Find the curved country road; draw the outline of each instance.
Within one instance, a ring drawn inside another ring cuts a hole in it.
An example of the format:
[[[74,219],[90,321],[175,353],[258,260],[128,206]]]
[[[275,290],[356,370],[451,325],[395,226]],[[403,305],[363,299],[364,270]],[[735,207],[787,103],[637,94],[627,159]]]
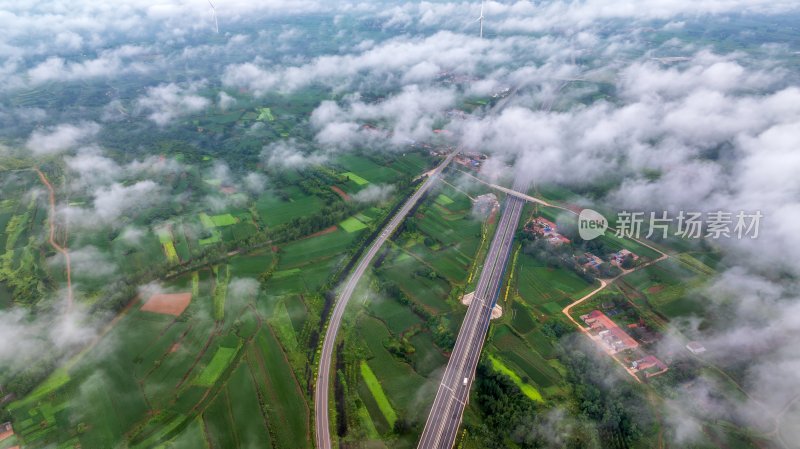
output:
[[[429,173],[430,175],[392,218],[372,244],[366,254],[362,257],[354,271],[347,279],[336,302],[327,327],[320,357],[315,394],[315,413],[316,447],[320,449],[331,449],[329,414],[329,391],[330,371],[336,337],[348,302],[354,291],[359,280],[366,271],[384,243],[404,220],[406,216],[423,195],[434,183],[443,169],[449,164],[459,151],[454,149],[445,159],[442,163]]]
[[[73,304],[73,292],[71,280],[71,265],[70,256],[65,246],[63,247],[56,242],[55,237],[55,219],[56,215],[55,204],[55,193],[51,184],[44,173],[39,168],[34,168],[40,179],[49,191],[49,242],[52,247],[64,256],[66,269],[67,295],[67,312],[71,311]]]

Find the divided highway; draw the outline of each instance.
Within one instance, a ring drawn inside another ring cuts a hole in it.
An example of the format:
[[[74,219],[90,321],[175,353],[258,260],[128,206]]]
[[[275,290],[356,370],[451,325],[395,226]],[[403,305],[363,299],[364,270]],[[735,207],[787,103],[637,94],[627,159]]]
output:
[[[330,371],[336,337],[348,302],[353,293],[358,282],[366,271],[384,243],[402,222],[413,207],[430,188],[436,180],[443,169],[450,163],[457,153],[456,149],[446,157],[444,161],[431,172],[429,176],[411,197],[406,202],[384,228],[381,233],[362,257],[355,269],[347,279],[335,304],[326,332],[319,361],[318,375],[315,390],[315,412],[316,448],[321,449],[331,449],[330,426],[328,414],[329,406],[329,389]]]
[[[515,196],[507,196],[502,215],[491,244],[476,287],[474,298],[469,306],[425,426],[418,447],[420,449],[451,449],[455,441],[462,417],[488,328],[492,309],[496,302],[515,233],[525,201]],[[527,191],[524,185],[518,186],[515,182],[514,191]]]

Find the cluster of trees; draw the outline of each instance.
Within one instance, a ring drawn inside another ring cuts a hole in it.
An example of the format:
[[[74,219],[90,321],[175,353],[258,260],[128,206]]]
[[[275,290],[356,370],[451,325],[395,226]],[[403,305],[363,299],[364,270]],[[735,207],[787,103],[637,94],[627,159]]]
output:
[[[271,241],[291,241],[324,229],[334,225],[342,221],[357,212],[358,206],[351,203],[339,202],[334,202],[322,208],[318,213],[313,215],[295,218],[286,224],[275,228],[271,231],[267,232],[266,236],[271,237]]]
[[[33,305],[43,296],[34,249],[37,245],[35,237],[30,237],[27,245],[18,250],[14,249],[26,228],[30,227],[37,211],[35,199],[32,199],[25,213],[12,216],[5,227],[5,250],[0,257],[0,281],[11,291],[11,295],[15,302]]]
[[[427,325],[431,332],[435,344],[446,351],[450,351],[455,345],[456,339],[456,335],[451,331],[449,319],[444,316],[435,316],[427,321]]]
[[[542,325],[541,329],[542,333],[551,338],[557,340],[561,339],[564,336],[575,332],[575,328],[572,326],[561,321],[555,320],[550,320]]]
[[[586,348],[577,339],[581,336],[574,335],[566,337],[560,346],[558,356],[567,368],[567,381],[572,392],[570,411],[548,409],[547,414],[540,413],[535,403],[525,396],[509,377],[494,370],[484,359],[477,368],[474,396],[482,417],[481,425],[468,425],[468,432],[480,445],[489,449],[512,448],[530,449],[539,448],[592,449],[608,448],[613,449],[626,449],[639,443],[644,429],[651,427],[655,419],[644,394],[637,384],[620,379],[616,367],[604,357],[595,357],[589,353],[594,348]],[[567,335],[566,330],[554,323],[549,331],[558,334]]]
[[[408,340],[404,335],[399,337],[394,337],[384,341],[384,345],[390,353],[397,357],[410,363],[411,361],[411,356],[415,353],[416,349]]]
[[[553,245],[534,234],[520,231],[516,236],[522,244],[522,252],[545,262],[550,266],[556,268],[564,268],[572,271],[588,283],[594,282],[596,276],[602,278],[612,278],[620,273],[619,268],[607,262],[602,263],[594,270],[589,270],[582,266],[589,260],[584,257],[573,257],[573,247],[569,245]],[[580,244],[581,251],[588,252],[605,257],[608,251],[606,245],[596,240],[584,241]],[[633,261],[632,256],[628,264],[632,266]]]
[[[518,447],[524,449],[530,449],[542,447],[542,442],[533,431],[536,418],[535,404],[523,394],[508,376],[493,370],[487,361],[483,358],[476,371],[475,394],[476,403],[482,414],[483,422],[481,426],[470,429],[473,436],[479,440],[482,446],[488,449],[506,449],[510,447]]]
[[[572,256],[572,249],[567,245],[553,245],[543,239],[536,238],[536,236],[531,234],[522,232],[521,240],[523,244],[522,249],[523,253],[534,257],[545,262],[548,266],[556,268],[565,268],[574,272],[588,283],[594,282],[595,278],[592,273],[583,268]]]
[[[636,384],[619,379],[618,368],[607,358],[591,352],[595,348],[589,348],[574,339],[581,337],[576,335],[570,338],[565,339],[559,347],[558,356],[567,369],[567,380],[572,388],[574,399],[578,407],[581,417],[593,422],[602,438],[604,445],[614,448],[625,448],[630,446],[642,437],[643,430],[651,426],[654,421],[653,411],[648,407],[644,392]]]
[[[340,197],[330,189],[330,186],[337,184],[339,180],[328,172],[321,169],[305,170],[302,174],[302,179],[297,184],[302,191],[308,195],[314,195],[322,198],[329,204],[340,200]]]

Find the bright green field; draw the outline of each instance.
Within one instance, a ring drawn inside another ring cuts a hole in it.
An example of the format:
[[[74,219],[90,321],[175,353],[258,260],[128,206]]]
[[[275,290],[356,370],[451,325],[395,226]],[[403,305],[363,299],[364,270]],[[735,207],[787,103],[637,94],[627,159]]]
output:
[[[267,120],[268,121],[274,121],[275,119],[270,108],[266,107],[259,109],[259,114],[256,120],[261,121]]]
[[[222,227],[232,225],[238,223],[238,219],[229,213],[224,214],[216,215],[210,217],[211,221],[215,227]]]
[[[519,375],[504,364],[497,358],[490,355],[489,358],[494,369],[508,376],[520,389],[526,396],[535,401],[539,402],[543,402],[543,398],[540,392],[533,386],[527,383],[523,382]]]
[[[367,228],[367,225],[355,217],[351,217],[339,223],[339,226],[347,232],[350,233],[358,231]]]
[[[354,182],[359,185],[364,185],[369,184],[369,181],[358,175],[352,172],[346,172],[341,174],[346,177],[350,180]]]
[[[363,316],[358,321],[358,338],[365,343],[370,355],[369,366],[375,375],[381,382],[381,386],[386,396],[391,402],[396,413],[402,413],[409,412],[412,404],[415,400],[412,393],[420,390],[425,383],[425,378],[418,373],[407,363],[398,359],[388,352],[383,343],[391,334],[381,321],[371,317]]]
[[[365,155],[346,154],[339,157],[335,160],[335,164],[342,167],[346,173],[342,174],[348,176],[351,180],[359,185],[365,185],[366,182],[362,183],[359,179],[374,183],[390,183],[396,181],[401,175],[398,171],[393,168],[391,162],[392,156],[386,155],[376,155],[376,157],[383,157],[388,160],[378,162]],[[402,159],[398,155],[397,159]],[[351,176],[355,174],[356,177]]]
[[[216,226],[211,218],[208,214],[204,213],[200,213],[198,216],[202,224],[205,228],[213,228]]]
[[[363,381],[364,381],[372,394],[380,409],[384,417],[391,427],[393,426],[397,420],[397,416],[384,392],[378,379],[365,360],[360,362],[360,370]]]
[[[237,350],[236,348],[219,347],[209,363],[192,384],[204,387],[211,387],[218,379],[222,373],[228,366],[233,358],[236,354]]]
[[[170,263],[178,263],[179,259],[173,242],[170,241],[163,244],[164,251],[167,259]]]
[[[436,203],[441,205],[443,206],[447,206],[451,204],[454,202],[451,198],[444,194],[439,194],[435,201],[436,201]]]

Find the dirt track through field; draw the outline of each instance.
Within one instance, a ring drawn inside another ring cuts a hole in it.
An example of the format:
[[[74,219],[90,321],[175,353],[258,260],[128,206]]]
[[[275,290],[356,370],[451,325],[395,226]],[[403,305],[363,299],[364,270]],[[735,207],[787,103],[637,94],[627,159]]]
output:
[[[73,305],[73,293],[71,279],[71,269],[70,256],[67,250],[66,245],[62,246],[57,243],[55,239],[55,219],[56,215],[55,204],[55,193],[53,188],[46,176],[39,168],[34,168],[43,184],[45,185],[49,192],[49,242],[52,247],[64,256],[66,269],[67,293],[67,313],[71,312]]]

